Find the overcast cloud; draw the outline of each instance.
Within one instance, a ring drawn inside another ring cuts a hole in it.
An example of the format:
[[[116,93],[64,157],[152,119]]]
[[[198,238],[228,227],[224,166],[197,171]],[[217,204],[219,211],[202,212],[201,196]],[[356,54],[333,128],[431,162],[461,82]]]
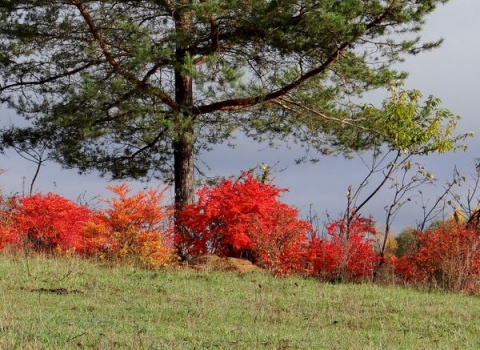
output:
[[[425,96],[433,95],[442,99],[442,106],[463,117],[459,124],[458,132],[474,131],[477,135],[468,141],[468,151],[419,159],[437,178],[437,188],[425,189],[432,201],[443,185],[450,178],[455,165],[465,175],[474,172],[474,159],[480,156],[478,152],[480,144],[480,20],[480,0],[453,0],[438,8],[428,19],[422,38],[426,40],[435,40],[442,36],[445,40],[441,48],[409,59],[398,68],[410,72],[405,87],[409,89],[419,89]],[[253,142],[239,140],[238,146],[234,150],[222,145],[201,158],[209,168],[199,163],[209,176],[226,176],[239,174],[240,170],[252,168],[262,162],[275,165],[273,173],[276,185],[288,188],[289,192],[284,195],[283,200],[301,209],[305,215],[311,206],[321,215],[327,211],[334,216],[340,213],[345,208],[348,185],[356,186],[368,171],[358,159],[346,160],[340,157],[322,157],[320,163],[295,165],[295,159],[302,153],[296,148],[268,149]],[[35,186],[36,190],[43,192],[52,191],[76,200],[79,196],[89,199],[99,196],[110,196],[104,187],[110,183],[96,175],[78,176],[75,170],[62,170],[57,164],[49,164],[42,168]],[[0,177],[0,185],[6,194],[27,191],[35,171],[35,165],[21,158],[13,152],[1,155],[2,161],[0,167],[8,171]],[[421,210],[412,203],[399,214],[394,225],[396,233],[405,226],[421,219]],[[384,219],[384,206],[388,204],[391,193],[384,191],[362,212],[366,215],[373,214],[380,224]],[[14,112],[1,109],[2,120],[16,121]],[[145,184],[132,182],[133,188],[142,188]],[[156,182],[147,186],[157,186]]]

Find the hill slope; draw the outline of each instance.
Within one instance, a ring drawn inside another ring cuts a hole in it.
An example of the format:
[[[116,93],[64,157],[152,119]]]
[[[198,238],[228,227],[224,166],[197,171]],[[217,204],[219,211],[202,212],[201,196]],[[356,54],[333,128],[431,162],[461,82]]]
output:
[[[369,285],[334,285],[298,278],[276,279],[265,273],[236,274],[223,272],[181,271],[149,272],[129,268],[107,267],[83,260],[12,257],[0,256],[0,349],[309,349],[475,349],[480,348],[480,304],[478,298],[453,294],[421,292],[407,289]]]

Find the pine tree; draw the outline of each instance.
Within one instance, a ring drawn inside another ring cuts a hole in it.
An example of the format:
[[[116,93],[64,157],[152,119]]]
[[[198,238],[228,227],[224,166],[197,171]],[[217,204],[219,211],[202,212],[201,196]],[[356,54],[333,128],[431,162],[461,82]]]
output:
[[[174,180],[176,206],[180,208],[194,200],[194,162],[197,155],[239,131],[256,140],[293,140],[326,153],[368,148],[376,139],[378,123],[371,121],[378,115],[366,113],[348,101],[369,90],[387,86],[406,77],[405,73],[396,71],[391,67],[409,54],[415,54],[438,46],[441,41],[424,43],[417,37],[428,14],[447,0],[421,0],[409,1],[387,0],[140,0],[132,1],[32,0],[28,1],[0,0],[0,100],[28,121],[3,131],[2,145],[23,144],[46,147],[54,159],[64,165],[84,172],[95,169],[114,178],[158,176]]]

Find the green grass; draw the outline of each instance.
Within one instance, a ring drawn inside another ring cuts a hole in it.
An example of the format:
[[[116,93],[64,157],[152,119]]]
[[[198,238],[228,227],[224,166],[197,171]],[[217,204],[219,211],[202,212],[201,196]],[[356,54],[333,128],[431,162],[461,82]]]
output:
[[[0,256],[0,349],[290,349],[480,349],[480,300],[476,297],[438,292],[427,293],[409,289],[371,285],[334,285],[298,278],[277,279],[265,273],[239,274],[214,272],[176,271],[149,272],[127,268],[111,268],[79,259],[49,259]]]

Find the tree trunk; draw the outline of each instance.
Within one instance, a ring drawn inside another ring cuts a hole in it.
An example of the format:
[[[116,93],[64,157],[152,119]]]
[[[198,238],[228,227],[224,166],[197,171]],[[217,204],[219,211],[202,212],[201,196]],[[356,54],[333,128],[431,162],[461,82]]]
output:
[[[176,140],[173,142],[174,156],[174,177],[175,203],[175,207],[177,211],[182,209],[186,204],[190,204],[194,202],[195,194],[194,163],[194,142],[193,127],[192,130],[183,130]]]
[[[189,66],[190,62],[188,62],[188,44],[182,41],[189,36],[191,29],[191,14],[184,6],[180,6],[174,14],[176,31],[182,33],[180,41],[177,45],[176,52],[176,60],[179,66],[175,70],[175,100],[180,108],[176,117],[177,122],[177,126],[175,138],[173,142],[174,162],[174,171],[175,209],[180,210],[187,204],[193,203],[195,198],[194,155],[194,147],[195,139],[194,134],[195,128],[192,116],[193,102],[193,81],[189,72],[194,68]],[[190,0],[183,0],[183,4],[187,4]]]
[[[181,132],[178,134],[173,143],[174,159],[174,186],[175,196],[174,229],[177,234],[184,237],[188,237],[192,233],[180,223],[178,215],[185,205],[193,203],[195,198],[194,159],[194,129],[192,125],[190,129],[182,128]],[[181,243],[177,243],[175,247],[179,256],[183,261],[188,259],[185,248]]]

